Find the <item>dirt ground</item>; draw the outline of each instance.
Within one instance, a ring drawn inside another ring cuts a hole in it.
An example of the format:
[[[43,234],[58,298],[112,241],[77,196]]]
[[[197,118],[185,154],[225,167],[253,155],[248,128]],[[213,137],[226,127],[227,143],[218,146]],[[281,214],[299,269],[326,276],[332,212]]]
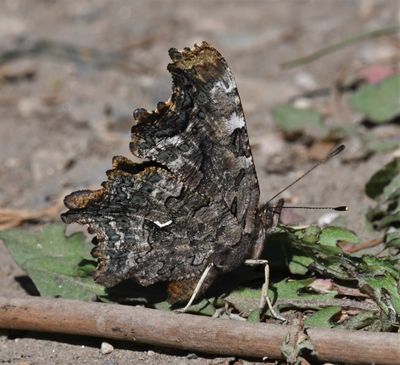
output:
[[[288,160],[299,149],[301,155],[305,148],[285,141],[272,123],[271,108],[307,91],[328,88],[340,77],[350,75],[362,65],[371,64],[396,52],[395,46],[384,38],[367,41],[339,51],[310,64],[287,71],[280,70],[279,63],[301,56],[354,34],[363,33],[396,23],[399,9],[398,0],[276,1],[108,1],[104,0],[60,1],[43,0],[31,1],[8,0],[0,3],[0,207],[26,209],[35,211],[59,204],[55,221],[63,209],[59,202],[65,194],[78,188],[96,187],[105,177],[105,171],[110,168],[112,156],[119,154],[132,157],[128,149],[132,111],[138,107],[153,109],[158,101],[168,99],[170,94],[170,77],[166,69],[169,47],[184,48],[204,39],[216,46],[227,60],[235,75],[247,120],[248,130],[260,184],[262,202],[272,196],[310,166],[309,159],[300,160],[285,172],[271,173],[266,165],[273,155]],[[223,363],[222,359],[113,342],[115,349],[110,355],[104,355],[99,351],[101,340],[84,338],[17,332],[0,336],[0,363],[25,365],[32,364],[75,364],[80,363],[110,365],[139,364],[188,364],[195,365]],[[391,159],[391,154],[379,154],[345,163],[345,157],[356,156],[361,144],[356,140],[350,140],[343,158],[333,159],[328,166],[323,166],[283,195],[289,200],[300,205],[349,205],[350,211],[342,218],[345,225],[367,239],[363,215],[370,204],[363,191],[365,183],[378,168]],[[0,294],[8,296],[28,295],[17,280],[25,275],[15,264],[3,245],[0,245]],[[383,127],[379,133],[400,133],[397,127]],[[352,123],[351,118],[332,118],[332,123]],[[321,213],[309,213],[307,221],[316,220]]]

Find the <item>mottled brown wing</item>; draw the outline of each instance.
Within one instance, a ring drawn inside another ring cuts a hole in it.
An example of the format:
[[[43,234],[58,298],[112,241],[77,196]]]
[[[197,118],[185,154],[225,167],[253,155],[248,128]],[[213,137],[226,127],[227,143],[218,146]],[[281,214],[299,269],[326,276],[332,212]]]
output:
[[[108,181],[103,183],[103,188],[95,191],[86,190],[74,192],[65,198],[65,204],[70,210],[61,216],[65,223],[89,224],[89,232],[96,234],[98,242],[92,254],[99,259],[99,266],[95,276],[95,280],[109,287],[115,285],[125,279],[134,278],[140,285],[147,286],[159,281],[177,281],[190,278],[198,278],[209,261],[214,260],[221,248],[236,250],[233,247],[241,240],[241,229],[226,207],[201,194],[189,190],[166,169],[148,164],[136,164],[122,157],[114,157],[113,162],[113,169],[108,172]]]
[[[203,194],[216,202],[226,205],[241,227],[245,236],[254,232],[256,210],[259,200],[259,188],[249,144],[244,116],[236,84],[231,71],[224,59],[215,48],[204,42],[191,49],[186,48],[180,52],[174,49],[169,52],[173,62],[167,66],[173,77],[173,95],[168,103],[159,103],[157,110],[150,112],[139,108],[135,113],[137,122],[132,128],[132,136],[131,151],[137,156],[159,162],[169,168],[186,187],[189,191]]]
[[[115,158],[107,182],[103,183],[103,189],[95,191],[78,191],[66,197],[65,204],[70,210],[61,217],[68,223],[75,222],[89,225],[91,232],[96,234],[98,243],[93,253],[99,260],[99,267],[95,275],[98,282],[112,286],[127,278],[133,278],[145,286],[160,281],[175,282],[174,291],[182,298],[181,288],[193,285],[210,261],[223,271],[229,271],[238,266],[248,257],[254,243],[262,240],[264,231],[256,232],[257,208],[259,197],[259,187],[249,145],[244,116],[233,76],[226,62],[214,48],[205,42],[191,49],[185,49],[181,52],[171,48],[170,53],[173,62],[167,66],[173,77],[173,93],[168,103],[159,103],[156,110],[151,113],[141,108],[135,111],[136,124],[132,127],[131,151],[136,155],[151,161],[141,164],[135,164],[121,157]],[[203,284],[203,291],[212,281],[211,275],[207,285]]]

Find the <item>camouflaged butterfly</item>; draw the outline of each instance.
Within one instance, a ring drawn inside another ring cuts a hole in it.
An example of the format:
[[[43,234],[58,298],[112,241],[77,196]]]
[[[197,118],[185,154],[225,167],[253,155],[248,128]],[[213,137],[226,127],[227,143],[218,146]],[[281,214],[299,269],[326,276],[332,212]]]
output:
[[[150,112],[144,109],[135,109],[130,148],[133,154],[147,161],[139,164],[120,156],[113,157],[113,169],[107,172],[108,180],[102,183],[102,188],[94,191],[86,190],[74,192],[65,198],[65,204],[69,210],[61,216],[65,223],[89,224],[89,232],[96,235],[96,246],[91,253],[99,262],[95,277],[95,281],[111,287],[126,279],[133,279],[142,286],[148,286],[157,282],[168,282],[169,301],[176,302],[189,298],[206,267],[210,269],[199,293],[203,294],[219,273],[231,271],[242,264],[246,259],[258,257],[264,245],[266,231],[271,225],[271,208],[268,203],[259,207],[259,187],[248,139],[244,114],[234,77],[225,60],[215,48],[205,42],[180,51],[170,49],[169,54],[173,62],[167,65],[173,79],[172,95],[169,101],[158,103],[156,110]]]

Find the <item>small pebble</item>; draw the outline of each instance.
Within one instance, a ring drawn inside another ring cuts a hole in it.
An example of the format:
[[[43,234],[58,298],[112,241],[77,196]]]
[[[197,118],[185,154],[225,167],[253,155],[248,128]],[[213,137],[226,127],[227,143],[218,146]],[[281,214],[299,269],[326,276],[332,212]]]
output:
[[[311,100],[308,98],[303,97],[299,97],[294,101],[293,106],[299,109],[306,109],[311,107]]]
[[[295,74],[294,81],[297,86],[298,86],[303,89],[308,91],[313,90],[317,88],[317,83],[311,74],[305,73],[300,73],[296,75]]]
[[[196,359],[199,357],[194,353],[190,353],[185,357],[190,360]]]
[[[150,349],[147,353],[148,356],[154,356],[155,354],[155,352],[151,350]]]
[[[106,342],[102,342],[101,345],[101,353],[105,355],[108,354],[110,354],[113,350],[114,349],[112,345]]]

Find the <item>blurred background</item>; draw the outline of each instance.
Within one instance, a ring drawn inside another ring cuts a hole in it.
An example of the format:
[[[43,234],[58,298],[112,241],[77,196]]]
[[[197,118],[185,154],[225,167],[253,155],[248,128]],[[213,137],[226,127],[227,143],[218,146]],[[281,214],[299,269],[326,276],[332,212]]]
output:
[[[371,238],[364,228],[365,212],[371,202],[364,192],[365,183],[373,173],[399,153],[400,143],[399,119],[390,115],[378,124],[362,111],[352,97],[360,85],[374,84],[399,73],[399,37],[391,27],[398,22],[399,0],[273,1],[167,1],[85,0],[77,1],[25,0],[5,0],[0,2],[0,227],[7,228],[34,221],[58,221],[64,195],[79,188],[97,188],[104,179],[113,156],[119,154],[132,158],[129,148],[132,111],[139,107],[154,109],[157,102],[168,100],[172,82],[166,69],[169,47],[182,48],[204,40],[212,44],[223,54],[235,75],[247,121],[248,131],[260,183],[262,202],[293,181],[339,142],[347,145],[345,152],[283,194],[290,204],[307,205],[349,205],[350,211],[341,217],[341,224],[355,230],[360,237]],[[66,363],[77,363],[91,351],[93,363],[103,363],[95,347],[69,352],[73,344],[23,341],[16,345],[4,338],[5,361],[37,346],[37,360],[52,348],[58,350],[53,358]],[[1,291],[23,292],[13,278],[20,272],[4,248],[0,247],[2,262],[0,266]],[[322,50],[327,54],[311,62],[300,57]],[[322,217],[320,212],[306,213],[302,222],[316,221]],[[132,359],[133,352],[118,350],[119,364],[125,356]],[[152,362],[150,354],[144,353],[135,360]],[[281,66],[291,60],[298,60],[296,67]],[[327,53],[325,47],[339,42],[339,46]],[[351,37],[363,34],[361,43]],[[191,360],[191,364],[204,363],[199,360]]]

